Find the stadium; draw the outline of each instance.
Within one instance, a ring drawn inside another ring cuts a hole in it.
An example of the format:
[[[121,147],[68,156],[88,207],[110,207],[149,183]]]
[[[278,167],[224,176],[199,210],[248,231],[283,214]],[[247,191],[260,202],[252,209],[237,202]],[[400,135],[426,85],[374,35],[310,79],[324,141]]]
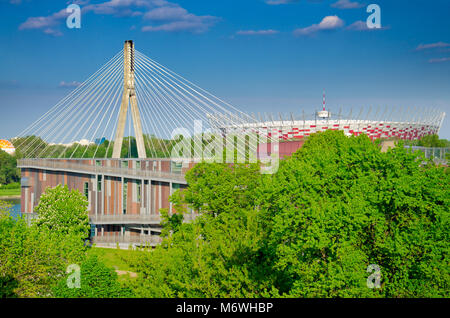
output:
[[[309,116],[304,113],[300,116],[276,114],[252,115],[253,121],[236,125],[220,125],[226,121],[219,115],[210,116],[211,125],[219,127],[224,134],[233,134],[246,132],[267,132],[269,137],[278,138],[282,141],[301,139],[315,133],[327,130],[342,130],[348,136],[365,134],[373,140],[390,138],[408,140],[416,140],[428,135],[438,134],[446,113],[435,109],[392,109],[387,108],[382,110],[379,106],[374,112],[371,106],[368,110],[361,108],[357,111],[350,109],[347,115],[343,115],[342,108],[336,115],[326,109],[324,104],[322,109]]]

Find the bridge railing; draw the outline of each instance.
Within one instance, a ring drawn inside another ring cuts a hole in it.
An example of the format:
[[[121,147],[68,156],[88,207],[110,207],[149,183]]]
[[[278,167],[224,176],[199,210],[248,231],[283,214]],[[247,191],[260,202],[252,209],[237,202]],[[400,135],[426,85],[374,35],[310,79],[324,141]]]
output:
[[[100,174],[124,175],[140,179],[140,178],[161,179],[172,180],[177,182],[186,183],[184,176],[179,173],[134,169],[113,167],[109,167],[85,164],[80,163],[66,162],[58,160],[33,158],[34,159],[19,159],[17,163],[18,168],[24,168],[28,167],[35,168],[46,168],[56,170],[69,170],[76,171],[81,173]]]

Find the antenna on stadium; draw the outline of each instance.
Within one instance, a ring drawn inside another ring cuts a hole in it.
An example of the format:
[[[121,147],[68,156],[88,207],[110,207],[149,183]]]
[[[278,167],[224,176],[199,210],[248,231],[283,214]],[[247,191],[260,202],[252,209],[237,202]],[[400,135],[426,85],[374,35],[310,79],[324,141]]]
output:
[[[326,111],[325,104],[326,101],[325,96],[325,88],[323,91],[323,104],[322,111],[317,112],[317,117],[319,117],[321,119],[327,119],[331,117],[331,116],[330,112]]]

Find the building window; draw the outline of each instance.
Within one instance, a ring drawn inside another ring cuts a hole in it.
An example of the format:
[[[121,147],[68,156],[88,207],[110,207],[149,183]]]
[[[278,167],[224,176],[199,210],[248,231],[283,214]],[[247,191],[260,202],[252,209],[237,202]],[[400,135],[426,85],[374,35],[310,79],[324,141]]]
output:
[[[136,161],[136,169],[141,169],[141,162],[140,161]]]
[[[85,195],[88,200],[89,198],[89,184],[90,183],[86,182],[84,184],[84,195]]]
[[[122,161],[122,168],[128,168],[128,161]]]
[[[140,203],[141,201],[141,196],[142,186],[140,181],[138,181],[137,184],[137,203]]]
[[[96,160],[96,166],[102,166],[101,161],[100,160]]]
[[[128,180],[126,179],[124,179],[123,186],[123,214],[126,214],[127,206],[128,187]]]
[[[99,175],[97,181],[97,191],[100,192],[102,191],[102,176]]]

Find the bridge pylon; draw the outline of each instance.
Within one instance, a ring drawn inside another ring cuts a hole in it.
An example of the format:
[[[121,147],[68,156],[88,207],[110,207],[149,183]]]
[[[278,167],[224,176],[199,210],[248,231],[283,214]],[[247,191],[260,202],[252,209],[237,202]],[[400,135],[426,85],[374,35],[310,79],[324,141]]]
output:
[[[138,157],[142,159],[146,158],[146,152],[143,135],[141,119],[137,101],[135,89],[134,66],[134,42],[128,39],[124,44],[124,87],[121,104],[118,122],[114,142],[112,158],[120,158],[127,115],[128,107],[130,105],[138,153]]]

